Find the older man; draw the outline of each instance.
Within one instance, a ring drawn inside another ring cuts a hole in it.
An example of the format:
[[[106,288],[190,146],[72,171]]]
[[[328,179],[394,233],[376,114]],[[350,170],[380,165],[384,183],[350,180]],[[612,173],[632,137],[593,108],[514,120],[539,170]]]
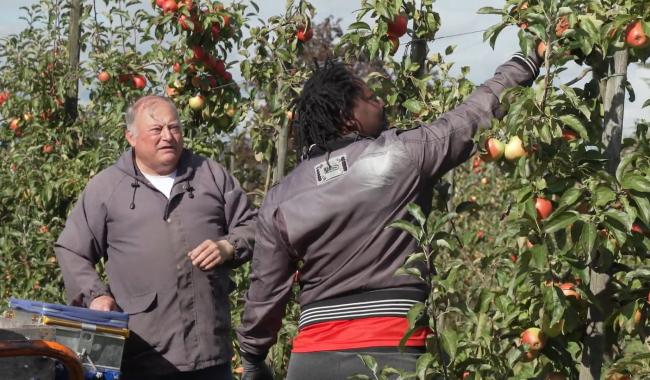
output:
[[[245,193],[234,178],[219,164],[183,148],[183,134],[176,107],[168,98],[148,95],[135,102],[127,111],[125,136],[131,147],[117,162],[91,179],[71,213],[55,248],[63,274],[68,301],[74,305],[83,305],[96,310],[122,310],[129,314],[131,335],[126,344],[122,369],[125,378],[144,379],[231,379],[230,360],[232,356],[228,292],[232,289],[228,271],[250,258],[254,237],[255,212],[250,208]],[[104,257],[108,286],[99,278],[94,266]]]

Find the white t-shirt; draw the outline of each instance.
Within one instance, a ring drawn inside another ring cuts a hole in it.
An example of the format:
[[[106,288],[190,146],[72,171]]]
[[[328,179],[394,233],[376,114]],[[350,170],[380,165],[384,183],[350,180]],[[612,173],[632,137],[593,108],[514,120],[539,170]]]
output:
[[[169,199],[176,175],[176,170],[168,175],[161,176],[153,175],[142,173],[151,183],[155,187],[163,194]]]

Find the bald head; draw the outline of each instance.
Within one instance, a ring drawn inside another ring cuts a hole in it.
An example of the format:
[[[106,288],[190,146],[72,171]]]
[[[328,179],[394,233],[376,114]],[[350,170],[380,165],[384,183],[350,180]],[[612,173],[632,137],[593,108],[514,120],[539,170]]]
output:
[[[166,103],[172,109],[175,114],[177,119],[179,115],[177,109],[175,105],[171,99],[161,96],[153,95],[149,95],[140,98],[135,102],[129,106],[126,112],[126,117],[125,115],[127,129],[131,132],[132,135],[137,136],[138,132],[136,127],[135,129],[134,121],[139,113],[150,109],[153,104],[160,102]]]

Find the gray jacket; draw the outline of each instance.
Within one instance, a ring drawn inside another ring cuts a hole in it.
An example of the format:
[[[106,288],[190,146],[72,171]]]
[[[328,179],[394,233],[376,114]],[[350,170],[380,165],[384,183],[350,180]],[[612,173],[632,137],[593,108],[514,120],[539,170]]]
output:
[[[246,296],[246,304],[238,337],[243,351],[253,355],[264,355],[275,341],[292,287],[293,275],[301,260],[299,301],[302,307],[315,302],[371,290],[394,288],[427,288],[412,276],[396,276],[395,272],[416,248],[415,240],[405,231],[385,226],[398,219],[410,219],[405,206],[412,202],[417,203],[427,212],[431,209],[433,185],[444,173],[467,160],[474,150],[473,137],[479,127],[489,127],[492,118],[503,116],[498,97],[505,89],[519,85],[530,85],[538,73],[539,61],[516,54],[512,59],[497,68],[495,76],[479,87],[460,105],[431,124],[407,130],[388,129],[375,139],[354,137],[342,138],[331,154],[318,155],[302,162],[278,185],[269,191],[259,211],[255,251],[252,261],[251,284]]]
[[[257,213],[250,209],[246,195],[237,182],[221,165],[185,150],[180,159],[170,199],[161,193],[135,168],[132,150],[127,150],[116,164],[104,170],[91,179],[68,218],[65,228],[54,247],[64,278],[68,303],[85,306],[98,295],[111,294],[121,309],[128,314],[131,333],[125,349],[123,368],[126,372],[134,369],[149,374],[194,370],[229,362],[232,356],[230,329],[230,315],[228,294],[232,286],[229,276],[230,268],[250,259],[254,242],[254,220]],[[236,248],[235,261],[206,272],[193,266],[186,254],[207,239],[228,239]],[[105,270],[110,288],[103,283],[94,268],[103,256],[106,260]]]

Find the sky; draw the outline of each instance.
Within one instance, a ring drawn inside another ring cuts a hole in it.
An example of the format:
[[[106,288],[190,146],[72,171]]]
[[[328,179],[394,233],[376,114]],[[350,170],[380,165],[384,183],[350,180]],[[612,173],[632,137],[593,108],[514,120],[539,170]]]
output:
[[[498,17],[490,15],[477,15],[477,10],[484,6],[502,7],[503,0],[475,0],[469,1],[447,0],[437,0],[434,4],[435,10],[441,14],[442,26],[437,35],[437,40],[429,45],[430,52],[442,52],[449,45],[459,46],[449,60],[456,62],[455,69],[457,74],[463,65],[471,68],[469,79],[478,84],[490,78],[498,65],[508,59],[510,55],[518,50],[516,35],[517,31],[514,27],[504,30],[497,41],[494,50],[482,40],[482,32],[459,36],[453,36],[458,34],[483,30],[498,22]],[[625,134],[633,132],[629,127],[634,125],[634,121],[640,119],[650,119],[650,107],[641,109],[643,102],[650,97],[650,70],[631,65],[628,70],[628,79],[633,85],[637,99],[634,103],[626,102],[624,117]],[[331,15],[341,19],[341,24],[344,28],[355,21],[356,11],[360,6],[360,0],[310,0],[318,11],[315,23]],[[18,8],[38,2],[35,0],[7,0],[0,15],[0,37],[21,31],[25,26],[25,21],[18,18],[25,13]],[[284,12],[286,0],[257,0],[260,10],[260,17],[264,19]],[[561,81],[566,82],[576,77],[582,69],[573,63],[566,72],[560,77]]]

